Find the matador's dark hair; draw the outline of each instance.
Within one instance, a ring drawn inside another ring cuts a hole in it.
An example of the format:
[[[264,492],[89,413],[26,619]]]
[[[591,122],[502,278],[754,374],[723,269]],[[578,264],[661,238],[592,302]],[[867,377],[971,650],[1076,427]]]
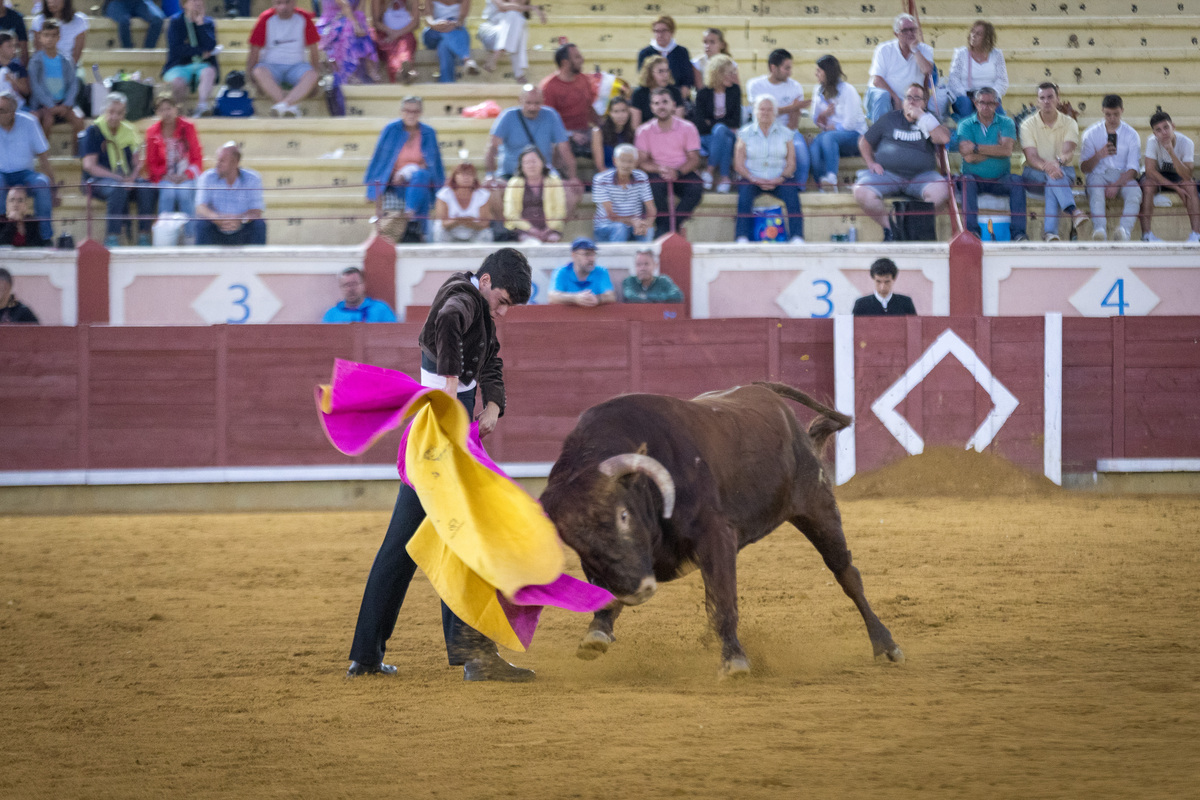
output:
[[[524,254],[519,250],[512,248],[501,248],[486,257],[475,276],[490,275],[493,289],[506,289],[513,306],[527,303],[531,295],[531,268]]]

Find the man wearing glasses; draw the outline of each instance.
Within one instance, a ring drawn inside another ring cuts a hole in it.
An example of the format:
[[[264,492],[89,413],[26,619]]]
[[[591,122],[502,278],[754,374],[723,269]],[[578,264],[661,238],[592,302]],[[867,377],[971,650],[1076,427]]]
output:
[[[1010,228],[1012,241],[1027,241],[1026,228],[1026,202],[1025,191],[1019,177],[1011,173],[1011,158],[1016,140],[1016,126],[1011,118],[996,113],[1000,101],[996,90],[989,86],[976,90],[974,97],[975,113],[960,122],[958,128],[958,148],[962,158],[962,191],[967,230],[981,238],[981,231],[978,221],[978,196],[979,192],[1008,197],[1010,210]]]
[[[894,239],[883,201],[885,195],[901,194],[933,204],[937,209],[945,205],[949,195],[947,182],[937,170],[935,145],[946,145],[951,133],[925,108],[926,94],[922,85],[913,83],[905,89],[902,110],[887,112],[873,124],[859,140],[860,152],[867,166],[854,187],[854,198],[864,212],[881,226],[885,243]]]
[[[865,104],[866,115],[872,121],[876,121],[889,111],[903,109],[903,96],[908,86],[915,83],[924,86],[933,71],[934,55],[933,48],[922,42],[922,34],[918,21],[910,14],[900,14],[893,20],[893,30],[897,39],[879,44],[875,49],[869,72],[869,81]]]

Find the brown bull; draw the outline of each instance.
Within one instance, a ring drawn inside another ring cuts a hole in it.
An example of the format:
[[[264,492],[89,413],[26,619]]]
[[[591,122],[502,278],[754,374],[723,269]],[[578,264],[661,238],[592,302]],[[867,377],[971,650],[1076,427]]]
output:
[[[565,542],[578,552],[587,579],[613,592],[621,602],[597,613],[580,645],[580,658],[596,658],[614,641],[613,624],[623,606],[642,603],[654,595],[659,581],[671,581],[698,567],[703,577],[710,620],[722,642],[722,675],[747,674],[750,665],[737,638],[736,558],[738,551],[788,521],[808,537],[862,615],[876,656],[902,662],[903,654],[866,600],[860,575],[845,544],[840,515],[820,454],[829,436],[850,424],[851,418],[819,404],[801,392],[781,384],[763,383],[700,396],[690,401],[647,394],[624,395],[586,410],[565,443],[540,500]],[[819,412],[805,433],[784,396]]]

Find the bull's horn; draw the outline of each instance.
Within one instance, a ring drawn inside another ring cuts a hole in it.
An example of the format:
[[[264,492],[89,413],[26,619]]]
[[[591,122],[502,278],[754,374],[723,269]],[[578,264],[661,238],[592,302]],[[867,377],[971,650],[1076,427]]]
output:
[[[608,477],[618,478],[623,475],[635,472],[644,473],[654,481],[662,495],[663,503],[663,518],[669,519],[672,515],[675,499],[675,487],[668,470],[658,461],[650,456],[634,453],[625,453],[608,458],[599,465],[599,470]]]

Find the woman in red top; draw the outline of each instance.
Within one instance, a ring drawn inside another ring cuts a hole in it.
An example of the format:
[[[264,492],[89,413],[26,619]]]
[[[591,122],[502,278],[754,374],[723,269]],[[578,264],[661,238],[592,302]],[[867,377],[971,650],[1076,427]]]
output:
[[[178,212],[194,219],[195,182],[202,171],[202,150],[194,124],[179,115],[179,106],[170,93],[157,97],[155,108],[158,118],[147,130],[145,164],[148,180],[159,187],[158,214]]]

